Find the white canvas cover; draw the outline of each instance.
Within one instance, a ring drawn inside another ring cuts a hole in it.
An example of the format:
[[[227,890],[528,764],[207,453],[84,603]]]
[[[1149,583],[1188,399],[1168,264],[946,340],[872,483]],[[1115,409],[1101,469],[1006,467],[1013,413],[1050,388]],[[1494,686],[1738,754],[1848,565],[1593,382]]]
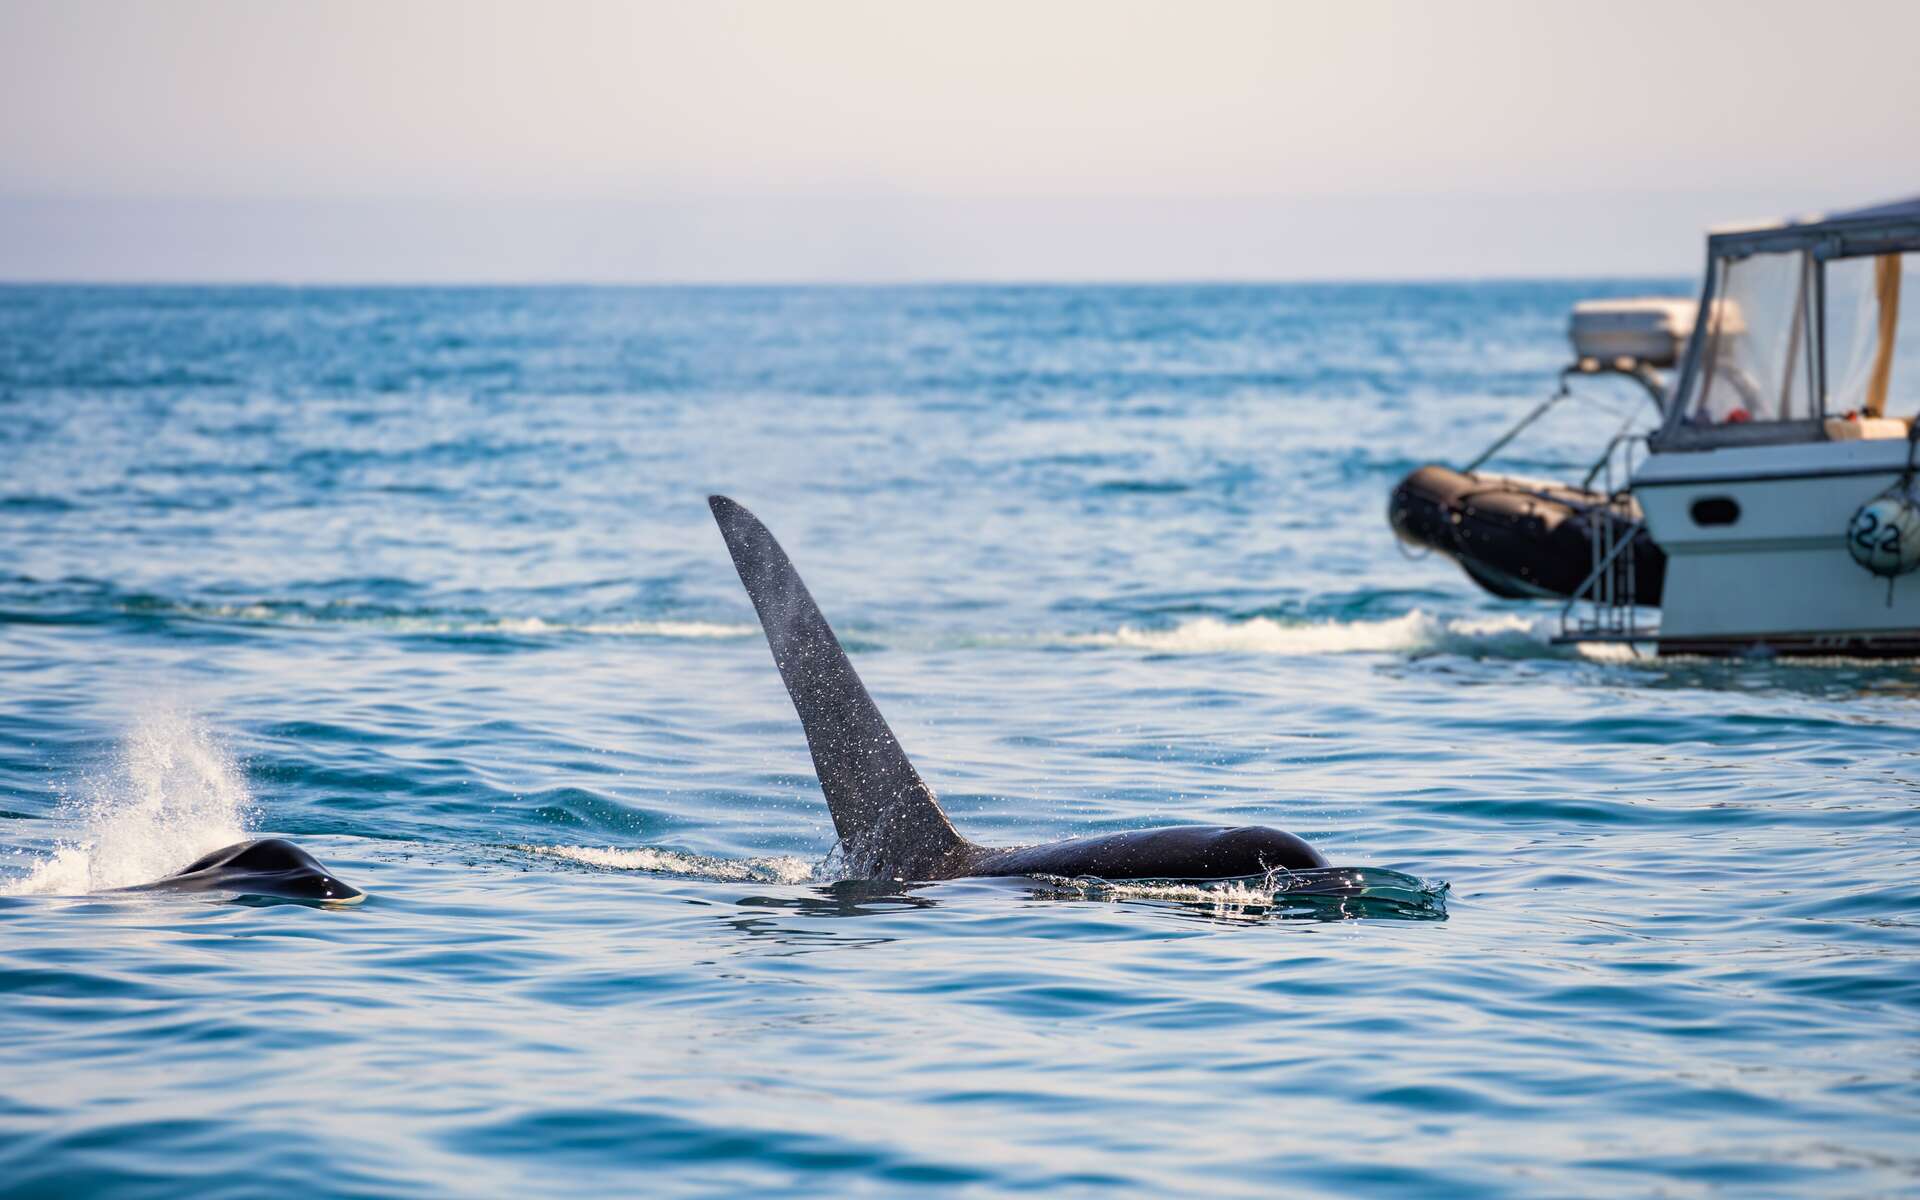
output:
[[[1920,406],[1920,269],[1920,253],[1837,260],[1827,264],[1827,343],[1828,413],[1855,411],[1870,416],[1912,416]]]
[[[1819,219],[1826,221],[1857,220],[1915,219],[1920,221],[1920,195],[1908,198],[1871,205],[1856,209],[1831,212]]]
[[[1798,228],[1835,222],[1861,221],[1910,220],[1920,221],[1920,195],[1851,209],[1814,213],[1780,219],[1738,222],[1717,226],[1709,231],[1715,234]]]

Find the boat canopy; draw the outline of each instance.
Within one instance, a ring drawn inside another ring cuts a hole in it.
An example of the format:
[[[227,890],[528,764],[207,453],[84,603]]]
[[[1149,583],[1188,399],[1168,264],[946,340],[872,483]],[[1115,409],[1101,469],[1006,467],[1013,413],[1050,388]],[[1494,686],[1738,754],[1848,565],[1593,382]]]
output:
[[[1679,450],[1731,445],[1906,436],[1920,405],[1920,256],[1920,196],[1854,210],[1710,232],[1708,259],[1696,322],[1654,449]],[[1902,286],[1911,298],[1903,321],[1901,307]]]

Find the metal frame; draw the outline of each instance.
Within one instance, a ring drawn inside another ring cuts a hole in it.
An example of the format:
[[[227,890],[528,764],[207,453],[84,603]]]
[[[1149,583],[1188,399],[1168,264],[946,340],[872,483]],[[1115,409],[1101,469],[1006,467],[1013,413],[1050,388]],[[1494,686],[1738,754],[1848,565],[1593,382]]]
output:
[[[1920,213],[1891,216],[1841,217],[1813,222],[1784,224],[1756,229],[1708,234],[1709,257],[1745,258],[1754,254],[1809,250],[1820,260],[1859,257],[1920,249]]]
[[[1707,338],[1707,327],[1711,322],[1711,304],[1715,296],[1720,274],[1710,237],[1709,246],[1700,297],[1693,328],[1673,390],[1668,401],[1662,424],[1653,444],[1656,449],[1680,423],[1680,414],[1685,411],[1685,399],[1691,396]],[[1704,321],[1699,314],[1706,314]]]
[[[1816,400],[1824,421],[1829,384],[1827,369],[1827,325],[1826,260],[1809,252],[1808,258],[1812,265],[1815,304],[1814,315],[1815,344],[1812,349],[1817,386]]]
[[[1635,467],[1634,445],[1645,442],[1643,435],[1616,434],[1587,479],[1603,473],[1605,502],[1595,505],[1579,516],[1588,523],[1592,565],[1588,576],[1561,607],[1559,634],[1551,639],[1554,644],[1575,644],[1583,642],[1643,643],[1658,637],[1658,625],[1643,624],[1635,600],[1637,590],[1635,544],[1646,526],[1644,515],[1617,528],[1613,518],[1623,497],[1628,496]],[[1620,459],[1616,477],[1615,457]]]

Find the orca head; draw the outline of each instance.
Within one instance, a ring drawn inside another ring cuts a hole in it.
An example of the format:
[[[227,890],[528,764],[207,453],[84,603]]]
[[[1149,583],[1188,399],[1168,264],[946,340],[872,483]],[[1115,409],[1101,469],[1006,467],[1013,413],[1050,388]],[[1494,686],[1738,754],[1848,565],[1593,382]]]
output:
[[[287,899],[353,904],[366,894],[334,877],[312,856],[285,839],[269,838],[233,844],[206,854],[176,873],[142,886],[140,890],[217,891]]]

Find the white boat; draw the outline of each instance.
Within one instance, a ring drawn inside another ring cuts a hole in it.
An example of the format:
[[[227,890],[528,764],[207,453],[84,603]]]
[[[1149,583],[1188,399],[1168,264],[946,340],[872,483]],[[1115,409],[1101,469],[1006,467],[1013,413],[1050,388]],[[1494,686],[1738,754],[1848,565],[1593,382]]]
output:
[[[1920,197],[1876,207],[1710,232],[1700,298],[1589,302],[1576,306],[1571,329],[1576,356],[1559,393],[1462,471],[1434,465],[1411,474],[1396,490],[1389,517],[1401,538],[1443,551],[1498,595],[1564,597],[1561,640],[1646,642],[1664,653],[1920,656],[1920,563],[1920,485],[1915,484],[1920,388],[1920,300],[1901,319],[1901,287],[1920,271]],[[1643,383],[1660,411],[1653,429],[1606,445],[1581,488],[1550,485],[1480,471],[1480,465],[1568,391],[1566,379],[1602,373],[1628,374]]]

